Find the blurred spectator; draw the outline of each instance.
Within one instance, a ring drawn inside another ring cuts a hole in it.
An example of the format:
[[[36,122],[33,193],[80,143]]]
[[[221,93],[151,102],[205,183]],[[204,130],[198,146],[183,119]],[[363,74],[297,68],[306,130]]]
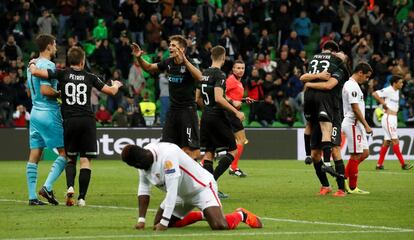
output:
[[[245,58],[247,62],[248,60],[246,59],[252,59],[254,55],[255,50],[256,52],[257,42],[256,37],[253,35],[250,28],[246,26],[243,30],[243,34],[239,40],[240,42],[240,53],[242,56],[244,60]]]
[[[112,23],[112,38],[114,43],[118,43],[120,40],[121,35],[127,35],[127,26],[123,17],[122,12],[119,12],[115,21],[115,22]]]
[[[112,49],[110,48],[108,39],[103,39],[105,40],[100,40],[96,41],[96,48],[92,55],[91,54],[91,59],[96,63],[98,68],[100,72],[104,74],[105,79],[110,77],[111,75],[111,69],[114,65],[114,58]]]
[[[301,41],[297,36],[297,33],[294,31],[292,31],[289,36],[286,40],[284,44],[288,46],[289,49],[291,54],[293,55],[297,55],[300,51],[302,51],[304,47],[302,42]]]
[[[158,19],[157,15],[153,14],[155,15],[151,15],[150,20],[146,25],[146,30],[145,35],[147,39],[148,47],[148,51],[149,53],[153,53],[160,43],[161,41],[161,36],[162,26]]]
[[[292,106],[290,104],[288,99],[284,99],[281,103],[280,107],[280,111],[278,113],[279,119],[281,123],[287,124],[291,127],[292,127],[295,121],[295,113]]]
[[[131,62],[132,64],[133,57],[131,52],[131,48],[129,39],[126,32],[122,32],[120,37],[120,41],[115,45],[116,67],[116,68],[121,70],[121,75],[124,79],[128,78],[129,70]]]
[[[128,83],[131,88],[133,96],[140,96],[143,89],[144,89],[145,85],[145,80],[141,66],[138,63],[136,59],[130,68],[128,78]]]
[[[148,92],[146,92],[143,97],[143,99],[139,104],[141,112],[145,120],[145,125],[147,126],[151,126],[153,125],[155,121],[155,117],[156,107],[155,103],[150,101]]]
[[[264,100],[264,102],[262,102],[258,105],[257,110],[257,119],[259,122],[263,127],[267,127],[271,126],[274,121],[276,120],[276,116],[277,110],[274,102],[271,95],[267,95]]]
[[[92,37],[97,41],[101,40],[108,39],[108,30],[106,26],[105,20],[103,19],[98,19],[98,23],[97,24],[93,30]]]
[[[353,65],[353,69],[359,62],[365,61],[363,62],[368,62],[370,59],[373,52],[373,49],[368,46],[367,41],[363,38],[361,38],[359,42],[352,48]]]
[[[215,44],[220,39],[224,32],[224,30],[228,28],[229,26],[226,21],[225,16],[221,8],[217,8],[216,10],[214,22],[214,28],[213,28],[215,35]]]
[[[30,119],[30,113],[26,111],[26,109],[23,105],[19,105],[16,107],[16,111],[13,114],[13,123],[14,127],[26,127],[27,125],[27,123]]]
[[[38,18],[36,23],[39,28],[39,34],[52,34],[53,26],[54,28],[57,24],[58,23],[54,15],[50,13],[48,9],[42,9],[42,16]]]
[[[210,41],[206,40],[202,43],[202,47],[199,50],[199,59],[201,63],[200,63],[199,67],[202,69],[206,69],[210,67],[211,65],[211,55],[210,51],[212,47],[212,45]]]
[[[84,4],[80,4],[78,8],[78,11],[74,13],[71,17],[70,22],[71,20],[72,29],[74,36],[76,36],[79,41],[82,41],[87,40],[90,35],[90,32],[93,26],[93,20],[91,16],[86,12],[86,7]]]
[[[374,47],[378,49],[379,45],[382,34],[384,30],[384,24],[383,22],[384,14],[380,12],[380,8],[377,4],[372,11],[368,11],[368,22],[367,29],[368,31],[372,36],[374,40]]]
[[[169,83],[165,72],[159,74],[159,79],[160,97],[159,95],[160,103],[160,120],[161,126],[163,126],[165,122],[167,111],[168,113],[169,105],[170,105],[169,100],[169,87],[168,85]]]
[[[129,28],[131,35],[132,41],[137,43],[141,46],[145,45],[144,44],[144,28],[145,14],[141,9],[139,4],[135,3],[132,8],[132,13],[129,19]]]
[[[281,4],[279,8],[279,12],[277,13],[275,18],[276,30],[277,38],[278,42],[277,47],[279,48],[285,41],[288,37],[291,30],[292,18],[289,12],[288,11],[288,6],[285,4]]]
[[[332,26],[335,21],[336,16],[337,12],[335,10],[331,5],[329,0],[323,0],[323,5],[318,8],[317,13],[318,19],[320,23],[319,27],[320,31],[320,37],[322,37],[329,34],[332,30]]]
[[[354,25],[360,27],[360,16],[365,13],[366,4],[366,0],[361,6],[354,4],[355,2],[352,3],[349,1],[346,2],[346,5],[344,4],[345,0],[340,0],[339,3],[339,7],[338,12],[343,24],[342,25],[341,33],[343,34],[347,32],[350,25],[352,26],[351,21],[352,21]]]
[[[144,117],[143,117],[139,107],[135,107],[133,112],[131,116],[130,117],[130,127],[145,127],[145,121]]]
[[[286,51],[282,51],[280,54],[280,59],[277,60],[276,74],[277,78],[279,78],[282,80],[283,84],[287,83],[288,77],[289,79],[290,71],[292,70],[292,66],[291,65],[290,60],[288,60],[288,52]]]
[[[22,11],[21,9],[20,16],[23,29],[23,33],[25,38],[25,40],[31,40],[33,36],[34,23],[35,21],[34,15],[34,11],[30,2],[29,1],[25,1],[23,4]],[[0,28],[1,30],[1,26]]]
[[[13,105],[16,100],[16,96],[14,91],[11,86],[11,81],[10,76],[5,76],[2,82],[0,82],[0,127],[10,127],[11,125],[12,116],[14,109],[14,105]]]
[[[263,53],[265,54],[269,53],[271,49],[274,45],[274,43],[270,38],[267,29],[262,29],[261,31],[261,35],[258,42],[259,53]]]
[[[251,74],[247,79],[247,83],[248,97],[254,100],[254,102],[250,104],[250,110],[248,119],[249,123],[257,120],[257,109],[264,95],[262,85],[264,81],[258,69],[257,68],[253,68],[251,72]]]
[[[120,105],[117,109],[117,110],[112,116],[112,122],[114,127],[128,127],[128,122],[127,115],[125,112],[123,107],[121,106]]]
[[[300,13],[300,17],[296,18],[293,22],[292,24],[293,26],[293,30],[297,32],[297,35],[300,40],[303,44],[307,44],[309,36],[311,35],[312,28],[312,24],[311,20],[307,17],[307,15],[306,11],[301,11]]]
[[[13,16],[12,21],[9,22],[9,33],[13,34],[14,37],[18,45],[22,45],[23,43],[24,37],[25,39],[23,27],[24,25],[23,21],[22,21],[18,11],[17,11],[13,13]]]
[[[395,43],[394,38],[391,32],[390,33],[389,31],[385,33],[385,37],[382,41],[380,47],[380,52],[385,55],[387,55],[390,59],[395,58],[396,54],[395,53]]]
[[[400,23],[407,19],[409,10],[410,10],[413,5],[413,0],[394,0],[393,3],[394,7],[395,5],[396,15],[396,19],[398,23]]]
[[[202,33],[201,35],[203,39],[199,39],[201,40],[205,40],[207,39],[213,25],[214,18],[215,14],[215,7],[211,4],[210,4],[209,0],[203,0],[203,3],[199,5],[198,6],[196,10],[196,15],[200,17],[200,20],[202,28]]]
[[[108,111],[106,109],[104,105],[100,105],[99,109],[96,113],[95,115],[96,121],[100,123],[102,126],[109,125],[111,124],[112,118],[111,113]]]
[[[57,6],[59,10],[60,16],[59,14],[58,30],[58,34],[57,39],[59,44],[62,44],[63,42],[64,37],[67,30],[68,29],[67,24],[70,19],[71,16],[76,8],[77,2],[77,0],[58,0],[57,2]]]
[[[7,42],[3,45],[2,49],[5,53],[5,57],[10,61],[13,60],[17,60],[17,58],[22,58],[23,55],[21,49],[17,44],[13,35],[11,33],[9,36],[8,34]]]

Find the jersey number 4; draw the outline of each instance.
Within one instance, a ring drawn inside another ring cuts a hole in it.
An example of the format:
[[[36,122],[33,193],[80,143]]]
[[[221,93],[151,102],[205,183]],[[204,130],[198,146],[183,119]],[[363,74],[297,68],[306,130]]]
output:
[[[330,62],[326,60],[322,60],[320,61],[316,60],[312,60],[310,63],[311,70],[310,68],[309,73],[314,74],[316,74],[320,72],[318,69],[318,65],[319,66],[324,69],[322,70],[324,71],[328,71],[330,64]]]
[[[77,104],[78,105],[85,105],[87,102],[87,85],[83,83],[80,83],[76,85],[70,82],[65,85],[65,87],[66,103],[69,105],[73,105]]]

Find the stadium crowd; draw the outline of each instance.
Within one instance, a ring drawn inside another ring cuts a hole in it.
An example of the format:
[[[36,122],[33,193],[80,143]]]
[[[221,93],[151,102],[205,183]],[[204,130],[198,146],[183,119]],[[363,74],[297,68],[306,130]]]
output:
[[[58,67],[65,67],[66,50],[73,46],[81,46],[87,54],[87,68],[107,80],[120,80],[126,86],[115,96],[104,97],[94,90],[91,100],[98,125],[127,127],[163,125],[168,104],[168,82],[165,73],[153,75],[143,71],[132,55],[130,46],[131,42],[138,42],[146,51],[145,59],[152,63],[169,57],[167,38],[178,33],[187,37],[187,54],[203,70],[211,65],[210,52],[212,46],[219,44],[226,48],[228,57],[222,70],[229,74],[234,61],[239,59],[246,63],[246,70],[242,80],[248,96],[257,101],[242,108],[248,115],[245,125],[258,126],[299,126],[303,121],[303,85],[298,78],[307,71],[308,57],[319,50],[321,45],[329,40],[335,40],[349,57],[349,66],[355,66],[360,60],[369,62],[374,70],[373,78],[362,87],[366,101],[367,118],[371,126],[380,125],[376,118],[376,101],[371,97],[371,93],[388,85],[392,75],[402,75],[406,81],[400,100],[401,112],[399,120],[406,125],[414,124],[414,79],[411,73],[414,68],[414,17],[413,0],[392,0],[376,1],[352,0],[329,1],[281,0],[205,0],[201,1],[181,0],[140,0],[7,0],[0,3],[0,127],[26,127],[30,116],[31,103],[27,87],[26,68],[29,59],[35,57],[33,40],[38,33],[56,34],[59,52],[55,61]]]

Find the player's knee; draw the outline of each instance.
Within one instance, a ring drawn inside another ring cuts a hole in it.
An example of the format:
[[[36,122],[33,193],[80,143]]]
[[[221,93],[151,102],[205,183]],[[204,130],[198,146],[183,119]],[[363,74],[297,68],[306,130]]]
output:
[[[222,220],[214,220],[210,225],[210,226],[212,229],[213,230],[224,230],[228,229],[228,225],[226,221],[224,219]]]

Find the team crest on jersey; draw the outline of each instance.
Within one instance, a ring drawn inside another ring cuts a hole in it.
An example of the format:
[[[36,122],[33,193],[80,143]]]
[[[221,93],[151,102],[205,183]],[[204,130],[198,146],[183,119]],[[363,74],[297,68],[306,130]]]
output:
[[[185,66],[181,66],[180,73],[185,73],[186,69],[186,67]]]
[[[164,165],[164,170],[166,175],[167,174],[175,173],[175,169],[173,167],[173,163],[169,160],[167,160]]]

